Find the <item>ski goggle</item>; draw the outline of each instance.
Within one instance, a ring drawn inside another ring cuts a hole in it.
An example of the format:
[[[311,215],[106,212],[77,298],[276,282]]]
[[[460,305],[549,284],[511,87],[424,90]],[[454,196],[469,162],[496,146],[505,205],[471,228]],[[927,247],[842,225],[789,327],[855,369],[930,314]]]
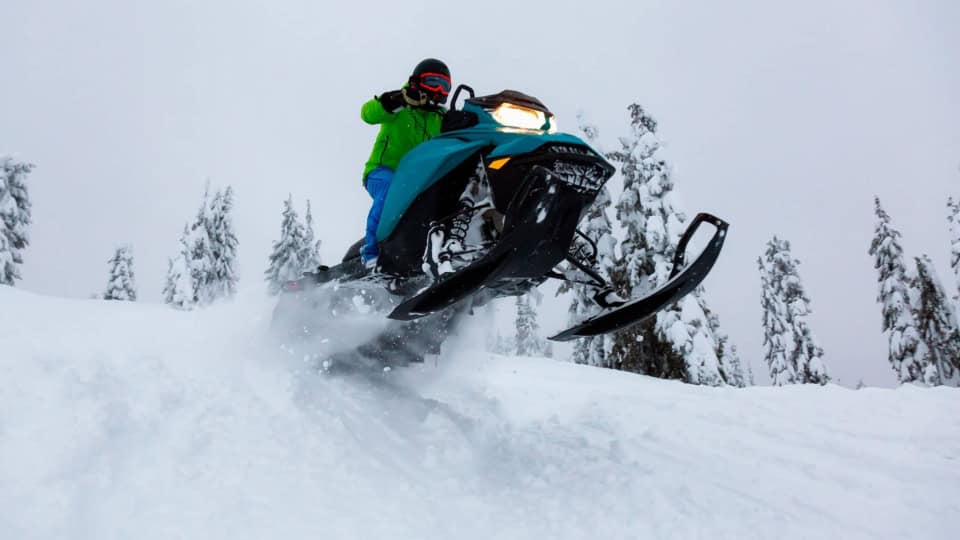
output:
[[[424,73],[420,75],[419,86],[425,90],[445,96],[447,96],[451,89],[451,81],[450,77],[443,74],[435,73]]]

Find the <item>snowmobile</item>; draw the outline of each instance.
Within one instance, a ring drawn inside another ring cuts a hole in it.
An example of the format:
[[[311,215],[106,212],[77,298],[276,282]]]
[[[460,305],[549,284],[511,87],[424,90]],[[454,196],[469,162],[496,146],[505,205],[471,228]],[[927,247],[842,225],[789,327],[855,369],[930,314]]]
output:
[[[711,270],[723,247],[728,223],[706,212],[696,216],[680,238],[669,281],[640,298],[626,300],[618,296],[609,282],[596,269],[596,242],[577,229],[582,216],[614,172],[612,164],[577,136],[558,132],[555,117],[539,99],[511,90],[480,97],[467,85],[460,85],[453,94],[451,110],[446,113],[440,135],[414,148],[400,162],[389,191],[377,232],[380,253],[377,270],[371,273],[359,259],[363,238],[350,247],[340,264],[320,267],[287,284],[274,317],[298,311],[300,318],[333,305],[319,301],[316,291],[345,288],[368,292],[375,287],[387,291],[390,327],[350,354],[402,364],[423,359],[423,354],[436,352],[458,316],[499,297],[521,295],[549,279],[579,282],[594,289],[593,299],[603,310],[597,315],[549,338],[562,341],[612,332],[640,322],[694,290]],[[712,225],[715,231],[700,255],[687,264],[685,256],[688,242],[703,223]],[[462,91],[469,95],[460,110],[455,107]]]

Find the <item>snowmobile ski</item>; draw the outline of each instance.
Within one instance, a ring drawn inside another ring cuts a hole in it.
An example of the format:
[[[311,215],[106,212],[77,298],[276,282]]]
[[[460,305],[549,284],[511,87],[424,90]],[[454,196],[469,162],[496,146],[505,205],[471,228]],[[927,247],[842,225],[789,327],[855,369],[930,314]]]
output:
[[[698,287],[716,262],[723,246],[729,224],[721,219],[707,213],[699,213],[682,236],[678,245],[670,278],[666,283],[646,296],[632,300],[574,326],[549,338],[554,341],[568,341],[578,338],[595,336],[622,329],[642,321],[675,302]],[[704,251],[690,264],[684,268],[684,254],[687,244],[702,223],[710,223],[717,229]]]
[[[497,253],[491,253],[460,271],[443,278],[397,306],[388,316],[390,319],[406,321],[413,320],[444,309],[469,295],[482,287],[497,271],[503,256]]]

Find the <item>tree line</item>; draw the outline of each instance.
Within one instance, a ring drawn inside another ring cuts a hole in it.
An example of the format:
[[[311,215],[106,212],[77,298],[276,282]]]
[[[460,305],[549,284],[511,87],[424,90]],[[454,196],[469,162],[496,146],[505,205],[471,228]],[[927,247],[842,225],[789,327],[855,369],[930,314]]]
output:
[[[689,218],[677,200],[672,168],[663,155],[656,119],[639,104],[629,105],[630,129],[615,148],[602,152],[616,166],[624,187],[615,200],[605,186],[584,216],[580,228],[596,246],[596,267],[624,299],[644,294],[668,281],[677,244]],[[901,236],[875,196],[876,228],[869,250],[877,273],[882,332],[887,340],[889,362],[900,383],[960,386],[960,328],[956,313],[960,291],[960,201],[947,200],[947,223],[950,233],[951,266],[957,281],[950,289],[944,287],[926,253],[908,262],[901,246]],[[644,322],[613,334],[581,339],[574,344],[572,362],[684,381],[691,384],[746,386],[754,383],[749,363],[742,362],[735,346],[721,329],[719,316],[708,304],[703,286]],[[810,323],[811,303],[799,275],[799,261],[792,255],[789,241],[773,236],[758,260],[761,291],[762,353],[773,385],[802,383],[827,384],[831,379]],[[177,253],[169,259],[163,291],[164,302],[179,310],[203,307],[235,295],[238,281],[236,266],[238,242],[231,219],[234,197],[232,186],[212,193],[208,182],[195,217],[183,226]],[[19,278],[32,217],[26,180],[35,165],[0,155],[0,285],[14,285]],[[279,239],[273,243],[264,276],[269,294],[279,294],[284,283],[321,264],[309,200],[302,222],[289,195],[282,207]],[[541,298],[528,295],[516,299],[515,336],[494,338],[490,347],[497,352],[551,356],[550,344],[538,335],[537,310]],[[132,301],[137,299],[132,246],[122,245],[109,260],[107,287],[97,298]],[[574,282],[564,282],[557,294],[569,294],[568,319],[576,323],[601,311],[592,298],[593,288]],[[586,140],[599,149],[599,128],[579,117],[579,127]]]
[[[656,121],[640,104],[629,105],[630,132],[618,140],[618,148],[603,153],[617,166],[624,188],[614,202],[605,187],[582,219],[580,228],[597,246],[596,266],[624,298],[659,287],[667,280],[678,241],[688,217],[674,197],[675,183],[670,165],[662,156]],[[951,267],[959,284],[952,297],[941,284],[929,255],[920,255],[908,266],[899,243],[900,237],[876,198],[877,232],[869,250],[878,272],[882,330],[888,341],[890,364],[901,383],[960,386],[960,335],[956,311],[960,296],[960,202],[948,197],[947,218],[951,241]],[[744,386],[754,384],[751,368],[740,360],[736,347],[721,329],[718,316],[707,304],[702,286],[692,294],[648,320],[618,333],[579,340],[574,344],[573,362],[700,384]],[[799,274],[800,261],[792,255],[790,242],[774,235],[757,261],[760,275],[762,352],[773,385],[831,382],[824,353],[810,325],[811,303]],[[557,294],[570,293],[569,320],[576,323],[597,314],[601,309],[591,300],[592,288],[564,282]],[[520,354],[537,348],[520,344],[520,338],[536,328],[535,315],[518,307],[515,341],[496,336],[490,350]],[[598,147],[599,129],[580,118],[580,130],[590,143]]]
[[[878,301],[882,314],[882,329],[888,339],[888,359],[900,383],[920,383],[928,385],[960,386],[960,335],[955,309],[959,291],[954,287],[952,299],[938,277],[931,259],[926,253],[913,258],[912,264],[905,258],[900,233],[892,224],[891,218],[882,207],[878,196],[874,198],[877,224],[869,252],[874,258],[874,265],[878,273]],[[950,197],[947,202],[947,221],[951,234],[951,267],[960,285],[960,202],[956,202]]]
[[[231,186],[212,192],[208,181],[195,217],[185,224],[179,239],[177,253],[168,259],[168,266],[162,291],[164,302],[175,308],[185,310],[206,306],[235,295],[238,283],[237,264],[238,239],[232,221],[234,192]],[[0,285],[14,286],[22,277],[21,268],[29,241],[28,229],[32,221],[31,204],[26,181],[35,165],[0,154]],[[284,281],[297,278],[304,269],[319,266],[319,241],[314,240],[313,222],[308,200],[305,222],[300,222],[290,197],[284,203],[280,239],[274,245],[265,274],[269,292],[276,294]],[[102,293],[92,294],[92,298],[135,302],[138,298],[132,245],[117,246],[108,261],[107,283]]]

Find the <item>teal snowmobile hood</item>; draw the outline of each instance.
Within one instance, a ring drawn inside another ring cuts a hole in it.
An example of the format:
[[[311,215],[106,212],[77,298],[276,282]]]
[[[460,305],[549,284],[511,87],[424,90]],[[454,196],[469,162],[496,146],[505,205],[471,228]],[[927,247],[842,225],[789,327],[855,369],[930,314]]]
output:
[[[398,165],[386,199],[377,231],[377,240],[382,241],[389,237],[406,211],[417,197],[472,155],[486,147],[494,147],[487,157],[492,158],[510,157],[531,152],[548,143],[561,143],[590,146],[578,137],[563,133],[552,133],[549,124],[555,122],[552,116],[543,129],[523,129],[506,126],[500,123],[485,109],[468,101],[462,109],[477,115],[478,121],[474,126],[444,133],[417,146],[405,155]]]

